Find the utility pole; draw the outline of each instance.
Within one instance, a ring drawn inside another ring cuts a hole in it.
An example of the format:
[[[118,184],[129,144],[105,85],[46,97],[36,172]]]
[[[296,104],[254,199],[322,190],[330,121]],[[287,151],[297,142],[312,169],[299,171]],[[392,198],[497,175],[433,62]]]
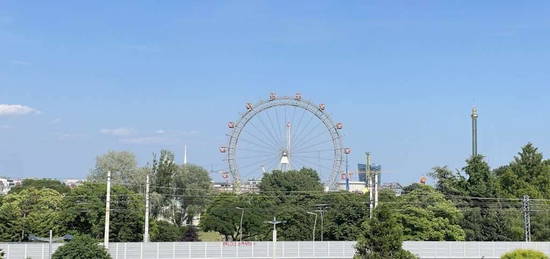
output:
[[[286,221],[277,221],[275,216],[272,221],[264,221],[264,223],[272,224],[273,226],[273,234],[272,238],[273,242],[272,249],[272,258],[275,259],[276,257],[276,251],[277,233],[276,226],[277,224],[286,223]]]
[[[349,193],[350,188],[349,184],[349,180],[348,163],[348,157],[351,152],[351,148],[346,148],[345,147],[344,152],[346,156],[346,167],[345,172],[346,176],[345,181],[346,179],[346,191],[348,191]]]
[[[145,200],[145,227],[144,234],[143,239],[144,237],[144,242],[149,242],[149,224],[150,204],[149,196],[150,180],[150,174],[148,170],[146,177],[146,181]]]
[[[366,171],[367,183],[369,190],[369,208],[370,218],[374,217],[373,216],[373,211],[374,207],[373,200],[373,188],[371,170],[371,164],[370,166],[371,160],[370,153],[368,152],[366,152]]]
[[[240,242],[242,242],[243,230],[243,222],[244,212],[244,208],[238,207],[236,207],[236,209],[241,210],[240,226],[239,230]]]
[[[49,230],[49,257],[47,257],[51,259],[52,253],[52,248],[53,238],[53,234],[52,230]]]
[[[312,237],[313,243],[315,240],[315,231],[316,227],[317,217],[318,216],[317,213],[309,212],[309,211],[306,213],[313,215],[315,215],[313,230]]]
[[[379,177],[380,171],[378,170],[371,172],[373,173],[374,181],[374,206],[375,210],[378,204],[378,196],[379,184],[380,184],[378,180],[379,180]]]
[[[104,240],[104,246],[107,250],[108,248],[109,242],[109,238],[110,210],[110,198],[111,178],[111,170],[107,171],[107,182],[106,201],[105,220]]]
[[[531,233],[530,214],[530,199],[528,195],[524,195],[523,198],[523,204],[524,222],[524,226],[525,242],[530,242],[531,240]]]
[[[319,209],[315,210],[320,213],[321,217],[321,243],[324,239],[324,212],[325,214],[327,207],[328,209],[328,204],[316,204],[316,207]]]

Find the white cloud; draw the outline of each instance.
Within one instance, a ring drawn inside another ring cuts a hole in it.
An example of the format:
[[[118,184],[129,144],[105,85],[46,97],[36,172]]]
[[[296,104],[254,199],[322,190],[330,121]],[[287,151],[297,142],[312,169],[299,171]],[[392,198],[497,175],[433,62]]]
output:
[[[107,135],[118,136],[127,136],[132,135],[136,132],[135,131],[134,129],[126,128],[116,128],[112,129],[102,129],[101,128],[100,133]]]
[[[39,111],[30,107],[23,105],[13,104],[15,105],[9,104],[0,104],[0,116],[17,115],[36,114],[40,113]]]
[[[156,131],[155,132],[155,133],[159,134],[163,134],[167,132],[166,131],[161,129],[160,129]]]

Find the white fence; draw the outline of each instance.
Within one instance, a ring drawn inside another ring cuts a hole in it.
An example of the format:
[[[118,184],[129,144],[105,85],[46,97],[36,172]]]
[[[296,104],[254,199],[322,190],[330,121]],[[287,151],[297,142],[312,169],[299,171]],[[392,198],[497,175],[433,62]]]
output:
[[[483,258],[487,259],[498,258],[507,252],[521,248],[532,249],[540,251],[550,256],[550,242],[442,242],[420,241],[405,241],[403,244],[403,248],[419,256],[419,257],[428,259],[433,258],[445,259],[472,258]]]
[[[167,259],[210,258],[215,259],[248,258],[252,259],[273,258],[273,251],[276,258],[307,258],[311,259],[318,258],[352,258],[355,252],[355,242],[343,242],[333,241],[321,242],[302,241],[298,242],[278,242],[274,251],[272,242],[180,242],[122,243],[110,243],[109,251],[113,259]],[[528,248],[535,249],[550,255],[550,242],[427,242],[405,241],[403,247],[422,258],[429,259],[435,258],[444,259],[473,258],[498,258],[503,254],[518,248]],[[48,259],[49,244],[45,243],[0,243],[0,249],[4,250],[7,259]],[[61,245],[53,244],[52,251]]]

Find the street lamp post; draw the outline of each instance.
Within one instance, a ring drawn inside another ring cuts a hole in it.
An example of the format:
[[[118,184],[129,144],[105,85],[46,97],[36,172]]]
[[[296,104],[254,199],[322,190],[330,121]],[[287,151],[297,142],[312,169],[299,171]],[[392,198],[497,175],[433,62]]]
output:
[[[272,221],[264,221],[264,223],[272,224],[273,226],[273,239],[272,254],[272,258],[276,259],[276,251],[277,233],[276,226],[277,224],[286,223],[286,221],[277,221],[275,216]]]
[[[318,217],[317,213],[309,212],[309,211],[306,213],[313,215],[315,215],[315,217],[313,229],[312,237],[313,243],[315,240],[315,231],[317,219],[317,215]]]
[[[244,208],[238,207],[235,208],[241,210],[240,226],[239,231],[240,238],[240,242],[242,242],[242,238],[243,224]]]

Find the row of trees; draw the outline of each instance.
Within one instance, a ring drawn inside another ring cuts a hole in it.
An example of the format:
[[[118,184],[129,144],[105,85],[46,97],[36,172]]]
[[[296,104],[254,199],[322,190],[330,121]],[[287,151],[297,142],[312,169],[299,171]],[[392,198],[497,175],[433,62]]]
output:
[[[24,241],[30,233],[44,237],[51,228],[55,235],[86,233],[95,238],[102,238],[105,210],[106,176],[108,171],[112,172],[111,241],[141,241],[144,225],[144,198],[146,175],[150,174],[151,220],[150,226],[152,241],[169,241],[196,240],[196,230],[187,226],[200,215],[200,230],[217,232],[227,240],[270,240],[271,225],[263,223],[275,217],[287,222],[278,226],[280,240],[355,240],[364,234],[365,222],[369,222],[368,195],[344,192],[325,192],[317,173],[310,169],[283,172],[275,171],[265,174],[259,187],[259,193],[213,193],[207,171],[195,165],[177,165],[171,152],[162,150],[146,167],[138,167],[134,155],[128,152],[110,152],[97,158],[96,166],[91,172],[86,183],[71,190],[56,180],[25,180],[22,186],[15,188],[7,195],[0,198],[0,241]],[[404,240],[467,240],[494,241],[523,240],[523,218],[522,201],[523,195],[529,195],[533,240],[550,240],[550,164],[532,144],[527,144],[508,166],[491,169],[481,156],[472,156],[461,170],[452,171],[445,167],[436,167],[430,174],[436,181],[435,187],[415,183],[406,187],[398,197],[391,190],[381,190],[380,204],[388,207],[400,228]],[[241,230],[240,216],[244,214]],[[313,234],[313,225],[317,228]]]
[[[550,160],[544,160],[542,155],[533,144],[527,144],[511,163],[492,170],[481,155],[474,156],[466,161],[466,165],[462,170],[454,172],[445,167],[436,167],[431,174],[436,180],[436,189],[462,210],[463,214],[461,225],[466,234],[466,240],[487,241],[501,241],[524,240],[523,216],[524,212],[522,201],[525,194],[530,197],[529,205],[530,209],[529,214],[531,218],[532,236],[532,241],[550,241]]]
[[[196,230],[187,224],[204,209],[211,191],[211,183],[207,171],[195,165],[177,165],[171,152],[162,150],[157,159],[156,155],[148,167],[137,167],[135,156],[128,152],[110,152],[97,158],[96,166],[91,172],[86,182],[72,189],[57,180],[47,179],[25,179],[21,186],[14,187],[6,196],[0,196],[0,241],[27,241],[29,234],[46,237],[51,229],[56,237],[68,234],[86,234],[98,239],[103,237],[105,217],[106,187],[106,178],[108,170],[112,172],[110,227],[110,241],[143,241],[145,207],[144,194],[147,173],[151,178],[151,212],[150,233],[152,241],[189,241],[198,240]]]
[[[550,241],[550,160],[544,160],[542,154],[531,144],[526,144],[510,164],[492,170],[481,155],[471,157],[461,170],[452,171],[445,167],[435,167],[430,174],[436,182],[434,187],[421,184],[413,184],[404,188],[402,195],[398,196],[386,189],[381,192],[380,202],[390,208],[401,228],[404,240],[429,240],[512,241],[524,240],[524,213],[522,200],[524,195],[529,195],[530,201],[531,232],[533,241]],[[286,222],[278,227],[281,240],[309,240],[313,238],[311,232],[315,218],[311,213],[322,207],[326,207],[322,225],[317,223],[316,240],[323,236],[324,240],[355,240],[364,228],[359,224],[368,220],[368,198],[363,194],[340,192],[327,193],[322,191],[322,186],[316,173],[308,168],[297,171],[282,172],[276,171],[265,174],[260,185],[258,194],[220,194],[211,201],[201,221],[201,229],[220,232],[227,240],[239,240],[241,231],[240,226],[241,208],[244,208],[242,240],[269,240],[271,225],[262,223],[275,217]]]
[[[310,169],[302,169],[298,171],[276,171],[265,174],[259,187],[259,194],[221,194],[212,201],[201,220],[201,228],[208,231],[216,231],[224,235],[227,240],[239,240],[241,231],[240,226],[241,209],[244,209],[242,240],[270,240],[271,226],[263,222],[274,217],[287,222],[278,226],[280,240],[313,240],[312,230],[316,219],[311,213],[317,213],[319,217],[322,209],[324,218],[317,218],[317,230],[314,237],[319,240],[322,236],[324,240],[355,240],[364,231],[360,224],[369,218],[368,196],[364,194],[345,192],[323,192],[323,187],[316,172]],[[405,194],[398,196],[391,190],[382,191],[380,201],[392,208],[396,214],[396,219],[403,228],[403,237],[408,240],[464,240],[466,235],[459,224],[462,218],[461,212],[439,192],[430,186],[419,185]]]

